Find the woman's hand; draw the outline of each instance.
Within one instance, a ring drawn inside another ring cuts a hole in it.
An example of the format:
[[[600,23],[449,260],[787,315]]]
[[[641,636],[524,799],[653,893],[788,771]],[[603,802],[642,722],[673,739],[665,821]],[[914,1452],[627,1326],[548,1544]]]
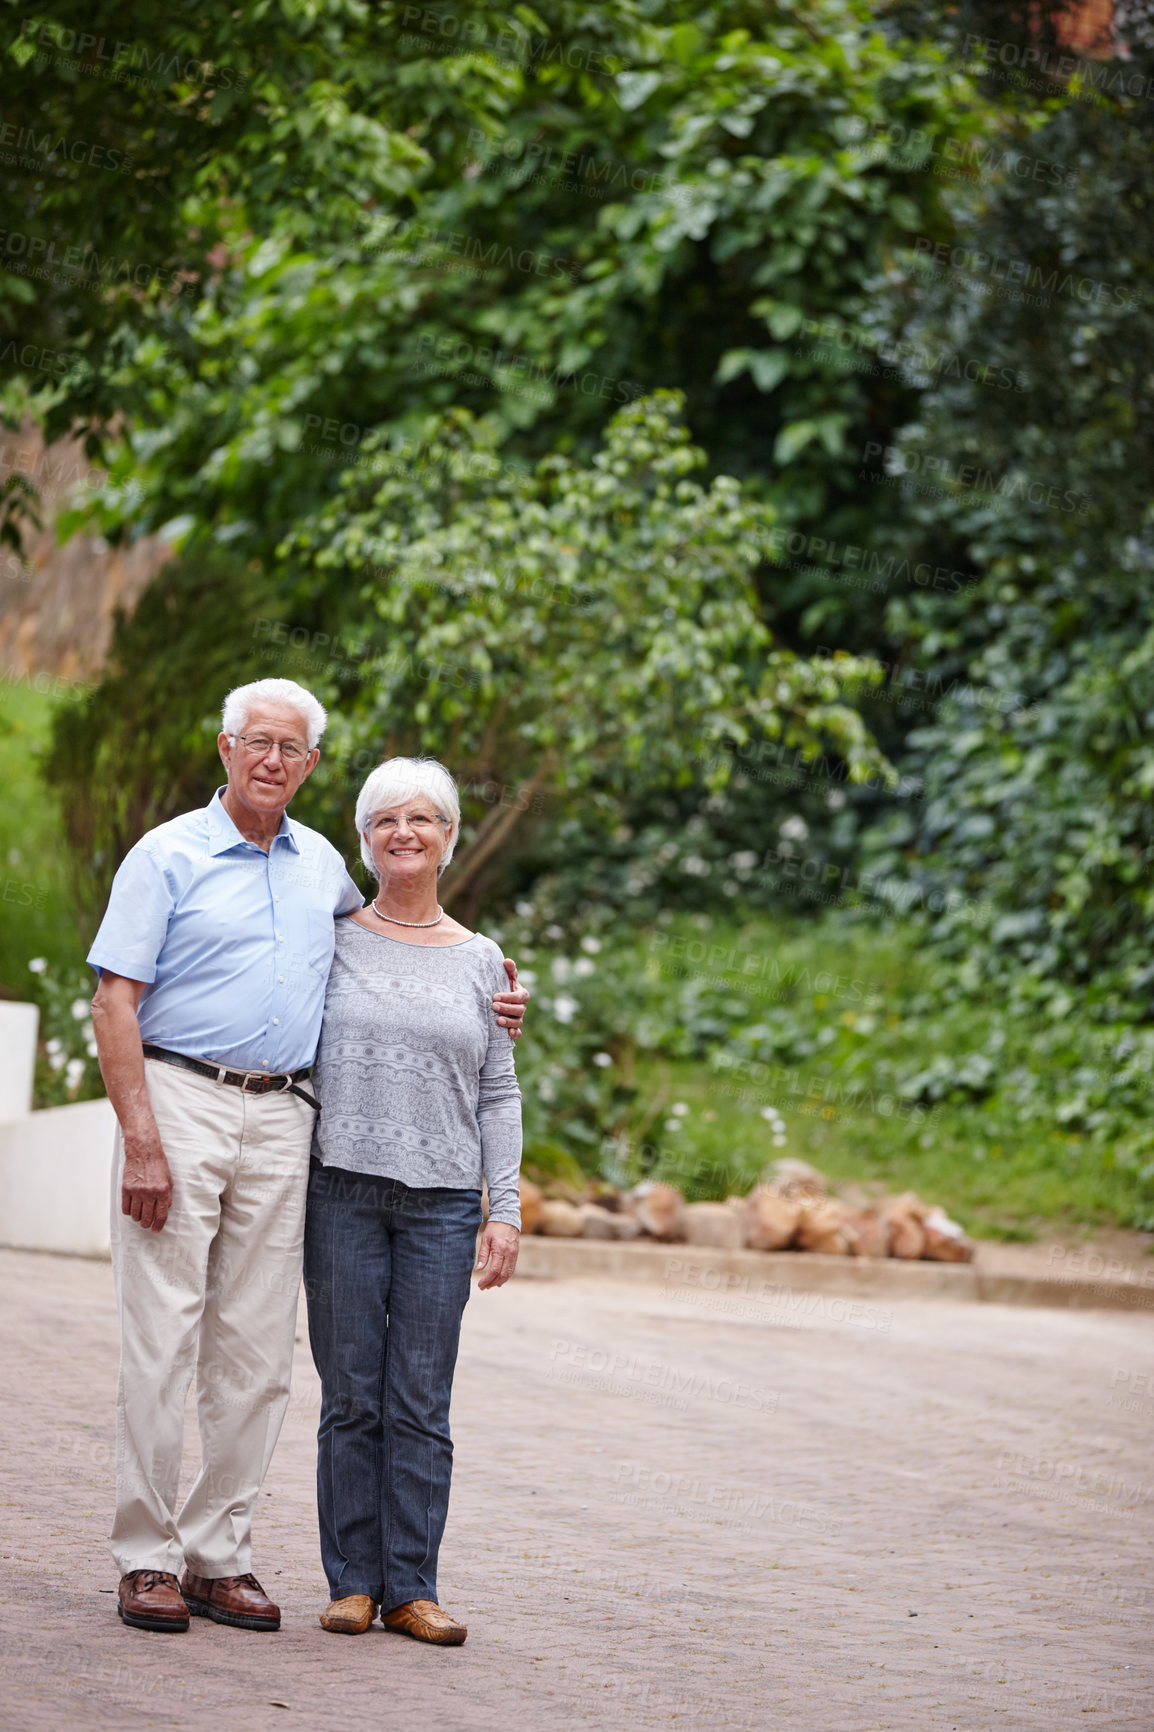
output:
[[[518,1039],[522,1031],[521,1027],[525,1006],[531,996],[526,988],[518,985],[516,963],[507,957],[503,963],[511,985],[505,992],[494,995],[492,1001],[500,1025],[508,1029],[512,1040]]]
[[[518,1229],[508,1224],[490,1220],[485,1224],[480,1239],[475,1268],[481,1272],[478,1288],[484,1290],[504,1285],[514,1273],[518,1257],[520,1234]]]

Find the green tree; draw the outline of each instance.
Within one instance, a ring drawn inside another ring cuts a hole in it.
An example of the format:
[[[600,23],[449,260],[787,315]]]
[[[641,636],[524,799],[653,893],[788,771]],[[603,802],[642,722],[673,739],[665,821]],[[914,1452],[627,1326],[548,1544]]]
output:
[[[462,906],[474,906],[479,878],[525,816],[546,802],[553,827],[577,813],[590,828],[611,824],[648,789],[725,785],[736,766],[731,746],[770,736],[812,758],[832,744],[857,778],[880,764],[856,711],[840,701],[844,684],[870,679],[870,664],[811,662],[775,645],[760,616],[752,577],[774,514],[731,478],[697,479],[705,459],[676,420],[677,400],[666,393],[619,410],[590,463],[554,455],[528,475],[500,464],[492,431],[461,412],[428,428],[414,455],[400,462],[383,447],[345,475],[339,496],[296,532],[285,553],[345,603],[362,636],[356,681],[338,690],[328,772],[317,776],[305,808],[346,824],[365,768],[385,756],[423,750],[447,760],[469,793],[470,828],[444,887]],[[486,803],[484,790],[508,788],[512,797]]]

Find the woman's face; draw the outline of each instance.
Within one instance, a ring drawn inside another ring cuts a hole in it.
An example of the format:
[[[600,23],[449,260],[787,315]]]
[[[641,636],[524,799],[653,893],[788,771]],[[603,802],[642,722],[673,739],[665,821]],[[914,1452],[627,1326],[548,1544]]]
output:
[[[419,794],[405,801],[382,809],[373,815],[367,833],[373,860],[383,889],[391,885],[407,885],[436,880],[437,870],[447,845],[449,828],[430,800]]]

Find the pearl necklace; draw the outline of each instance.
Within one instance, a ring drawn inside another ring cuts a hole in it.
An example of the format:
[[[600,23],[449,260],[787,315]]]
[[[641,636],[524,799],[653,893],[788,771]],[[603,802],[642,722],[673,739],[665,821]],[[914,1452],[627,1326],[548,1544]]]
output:
[[[440,923],[444,916],[444,909],[438,904],[438,912],[435,919],[423,922],[412,922],[401,920],[396,917],[385,915],[379,908],[375,898],[370,905],[382,920],[412,928],[422,928],[435,926]]]

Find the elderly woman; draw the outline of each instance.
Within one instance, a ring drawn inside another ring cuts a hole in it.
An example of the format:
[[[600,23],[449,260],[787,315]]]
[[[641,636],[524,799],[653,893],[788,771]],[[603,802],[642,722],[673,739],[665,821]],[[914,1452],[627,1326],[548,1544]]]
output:
[[[451,1479],[450,1392],[482,1211],[482,1175],[489,1186],[489,1216],[475,1256],[482,1290],[503,1285],[515,1270],[519,1238],[520,1101],[509,1034],[498,1024],[489,999],[506,984],[501,951],[491,940],[456,923],[437,903],[437,879],[452,857],[461,822],[456,786],[446,768],[432,760],[394,758],[372,771],[355,807],[363,859],[380,884],[369,905],[338,922],[314,1082],[321,1105],[314,1141],[305,1230],[305,1277],[312,1350],[323,1388],[318,1451],[318,1500],[322,1556],[332,1602],[320,1619],[327,1630],[359,1635],[369,1628],[379,1607],[386,1627],[434,1644],[459,1645],[468,1632],[437,1604],[437,1557],[446,1519]]]

